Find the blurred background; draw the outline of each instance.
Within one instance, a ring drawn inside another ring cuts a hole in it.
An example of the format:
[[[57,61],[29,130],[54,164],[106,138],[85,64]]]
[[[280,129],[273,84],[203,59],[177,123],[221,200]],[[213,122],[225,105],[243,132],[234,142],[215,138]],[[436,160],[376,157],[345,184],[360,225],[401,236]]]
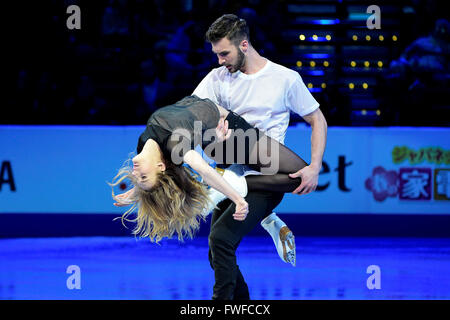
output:
[[[209,25],[222,14],[235,13],[249,23],[251,43],[262,56],[297,71],[321,107],[329,126],[327,148],[317,191],[305,197],[287,195],[276,211],[295,233],[300,256],[297,269],[285,269],[265,231],[258,226],[242,244],[241,270],[259,270],[260,264],[273,265],[273,277],[255,271],[250,281],[253,296],[262,299],[400,299],[404,298],[437,299],[450,297],[450,245],[450,185],[449,18],[444,1],[422,0],[387,1],[329,0],[316,1],[134,0],[56,0],[52,1],[20,1],[4,6],[2,38],[2,95],[0,129],[0,299],[209,299],[213,280],[207,259],[208,221],[203,224],[196,240],[180,245],[174,239],[163,242],[164,252],[152,243],[129,239],[131,230],[112,220],[123,212],[112,206],[110,181],[136,144],[148,118],[155,110],[189,95],[208,72],[219,64],[204,36]],[[310,155],[310,129],[298,115],[292,114],[285,144],[309,161]],[[75,263],[88,270],[92,287],[76,292],[65,287],[67,265]],[[381,263],[390,278],[381,291],[368,291],[366,266]],[[67,23],[73,13],[67,11],[72,4],[80,7],[80,29],[69,29]],[[183,253],[193,269],[166,268]],[[284,288],[276,280],[280,271],[291,283]],[[380,16],[374,20],[369,5],[378,5]],[[207,278],[187,280],[199,269]],[[130,186],[123,182],[115,192],[123,192]],[[148,275],[149,270],[164,275],[161,279]],[[30,262],[43,270],[24,268]],[[419,266],[407,274],[401,272],[413,265]],[[147,273],[144,283],[136,274]],[[110,268],[111,274],[98,272]]]
[[[381,29],[368,29],[366,23],[370,15],[366,13],[370,1],[264,1],[184,0],[162,1],[125,0],[69,1],[56,0],[25,3],[22,8],[7,10],[4,52],[12,54],[3,64],[3,75],[7,80],[4,86],[3,106],[8,106],[9,112],[0,118],[2,124],[94,124],[117,125],[143,124],[154,110],[190,94],[202,78],[214,67],[218,66],[209,44],[204,42],[204,35],[209,25],[223,13],[234,13],[247,20],[251,30],[251,41],[259,53],[273,61],[298,71],[317,100],[331,126],[447,126],[449,122],[447,93],[449,74],[448,60],[449,34],[448,12],[445,8],[445,2],[428,0],[379,1]],[[81,8],[81,29],[68,30],[66,23],[70,15],[65,10],[73,3]],[[294,116],[292,122],[302,121]]]

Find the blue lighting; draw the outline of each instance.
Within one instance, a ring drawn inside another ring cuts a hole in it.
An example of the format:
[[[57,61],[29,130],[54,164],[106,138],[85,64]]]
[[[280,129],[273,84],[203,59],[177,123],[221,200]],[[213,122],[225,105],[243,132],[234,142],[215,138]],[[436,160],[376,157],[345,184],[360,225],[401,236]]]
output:
[[[314,93],[319,92],[323,91],[322,90],[321,88],[308,88],[310,92]]]
[[[307,38],[309,39],[307,40],[318,42],[325,42],[327,41],[325,37],[317,36],[315,40],[312,36]]]
[[[339,19],[319,19],[317,20],[311,20],[310,22],[311,24],[320,25],[333,25],[341,23]]]
[[[330,57],[330,54],[322,53],[310,53],[306,54],[303,54],[302,57],[310,59],[326,59]]]
[[[308,71],[303,71],[302,74],[312,76],[322,76],[324,75],[324,71],[320,70],[312,70]]]
[[[362,21],[367,20],[370,16],[371,15],[367,13],[351,12],[350,11],[348,19],[350,20],[357,21]]]

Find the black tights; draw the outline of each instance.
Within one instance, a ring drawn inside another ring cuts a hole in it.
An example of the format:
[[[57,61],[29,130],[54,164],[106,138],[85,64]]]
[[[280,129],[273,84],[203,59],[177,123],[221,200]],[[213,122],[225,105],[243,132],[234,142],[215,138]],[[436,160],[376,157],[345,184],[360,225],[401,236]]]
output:
[[[220,165],[226,166],[235,163],[248,165],[251,169],[262,173],[262,175],[250,175],[246,176],[247,185],[249,191],[268,191],[286,193],[294,191],[301,184],[301,177],[293,178],[289,177],[289,173],[294,173],[308,165],[304,160],[287,147],[275,140],[269,137],[257,129],[250,127],[246,122],[242,123],[243,119],[238,117],[234,128],[247,130],[253,130],[255,138],[252,143],[248,138],[243,145],[238,143],[238,134],[234,134],[225,142],[220,145],[219,152],[206,153]],[[227,151],[234,150],[232,158],[227,154]],[[210,150],[218,146],[218,144],[211,146]]]
[[[251,168],[257,171],[263,172],[263,175],[252,175],[246,176],[247,185],[249,191],[273,191],[285,193],[294,191],[301,184],[301,177],[293,178],[289,177],[289,173],[294,173],[308,165],[304,160],[287,147],[273,139],[265,135],[254,145],[251,155],[254,155],[258,160],[257,164],[250,165]],[[273,161],[271,164],[278,163],[278,169],[276,173],[269,175],[264,175],[264,168],[269,167],[268,165],[263,165],[257,154],[261,154],[265,157],[268,156]],[[270,148],[275,146],[278,151],[278,157],[276,157],[272,149]]]

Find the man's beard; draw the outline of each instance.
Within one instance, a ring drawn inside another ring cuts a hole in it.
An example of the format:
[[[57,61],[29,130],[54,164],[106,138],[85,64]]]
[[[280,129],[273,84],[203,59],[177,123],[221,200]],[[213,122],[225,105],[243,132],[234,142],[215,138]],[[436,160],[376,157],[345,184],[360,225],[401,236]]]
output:
[[[232,65],[231,64],[231,69],[228,69],[230,73],[234,73],[241,69],[244,66],[245,62],[245,56],[243,52],[238,48],[238,56],[236,64]]]

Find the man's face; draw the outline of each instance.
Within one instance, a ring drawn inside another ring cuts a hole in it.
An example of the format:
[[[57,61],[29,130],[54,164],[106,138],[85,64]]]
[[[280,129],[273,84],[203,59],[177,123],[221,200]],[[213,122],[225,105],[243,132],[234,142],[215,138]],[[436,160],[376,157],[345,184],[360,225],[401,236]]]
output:
[[[218,41],[212,44],[212,51],[217,55],[218,59],[218,63],[222,66],[226,66],[229,72],[233,73],[239,70],[244,66],[245,62],[245,56],[239,47],[236,47],[230,40],[225,37]]]

